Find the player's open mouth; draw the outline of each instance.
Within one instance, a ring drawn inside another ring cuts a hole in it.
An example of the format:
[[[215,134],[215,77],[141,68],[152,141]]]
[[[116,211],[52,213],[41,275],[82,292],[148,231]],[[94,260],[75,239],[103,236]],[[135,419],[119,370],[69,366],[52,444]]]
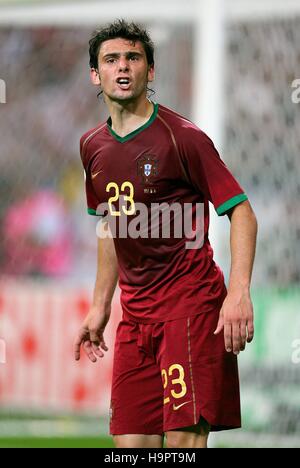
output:
[[[130,85],[130,79],[128,78],[118,78],[117,81],[117,83],[121,89],[125,90],[129,89]]]

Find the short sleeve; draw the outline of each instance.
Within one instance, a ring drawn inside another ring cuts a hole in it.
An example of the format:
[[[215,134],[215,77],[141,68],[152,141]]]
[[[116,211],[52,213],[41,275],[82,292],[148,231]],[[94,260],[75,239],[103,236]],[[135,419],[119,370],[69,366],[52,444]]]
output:
[[[99,204],[99,202],[93,187],[89,165],[87,164],[86,163],[84,158],[82,149],[83,145],[83,139],[81,139],[80,144],[80,154],[84,169],[84,175],[85,187],[87,206],[87,210],[90,215],[99,216],[104,216],[102,215],[97,213],[97,208]]]
[[[178,143],[180,157],[186,172],[186,175],[194,188],[206,197],[213,205],[218,215],[224,215],[229,210],[240,203],[248,199],[247,195],[221,159],[219,154],[210,138],[198,128],[186,128],[184,134]]]
[[[97,208],[99,204],[99,202],[94,191],[92,184],[90,173],[88,172],[84,169],[85,188],[86,194],[87,206],[87,210],[90,215],[99,216],[103,216],[99,214],[97,212]]]

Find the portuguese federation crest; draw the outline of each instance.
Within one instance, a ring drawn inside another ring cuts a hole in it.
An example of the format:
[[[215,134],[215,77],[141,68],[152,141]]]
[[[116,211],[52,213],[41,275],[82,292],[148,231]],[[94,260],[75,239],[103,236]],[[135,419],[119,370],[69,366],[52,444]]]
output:
[[[138,175],[142,177],[143,184],[147,184],[152,182],[153,177],[157,175],[158,171],[158,164],[157,160],[154,156],[148,155],[146,155],[141,157],[138,161]]]

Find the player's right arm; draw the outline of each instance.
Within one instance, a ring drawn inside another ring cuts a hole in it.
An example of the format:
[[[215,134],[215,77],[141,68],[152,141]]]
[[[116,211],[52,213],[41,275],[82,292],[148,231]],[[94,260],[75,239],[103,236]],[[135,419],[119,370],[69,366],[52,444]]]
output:
[[[104,357],[104,351],[108,351],[104,338],[104,331],[110,317],[111,311],[111,303],[118,279],[118,265],[115,250],[113,238],[98,238],[98,245],[97,273],[93,297],[93,301],[90,310],[79,331],[74,346],[74,352],[75,360],[80,360],[80,350],[82,346],[85,353],[93,363],[97,362],[97,357],[100,358]]]

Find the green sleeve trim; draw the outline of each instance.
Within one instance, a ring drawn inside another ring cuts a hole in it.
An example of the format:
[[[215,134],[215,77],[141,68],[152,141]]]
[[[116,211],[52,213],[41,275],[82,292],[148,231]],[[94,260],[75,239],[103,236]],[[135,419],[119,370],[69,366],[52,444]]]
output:
[[[88,213],[89,214],[95,216],[103,216],[99,214],[97,214],[96,210],[92,209],[93,208],[89,208],[87,209]]]
[[[240,203],[245,201],[249,199],[248,198],[247,195],[243,193],[244,194],[240,194],[228,200],[217,208],[216,209],[217,214],[220,216],[224,214],[229,210]]]

